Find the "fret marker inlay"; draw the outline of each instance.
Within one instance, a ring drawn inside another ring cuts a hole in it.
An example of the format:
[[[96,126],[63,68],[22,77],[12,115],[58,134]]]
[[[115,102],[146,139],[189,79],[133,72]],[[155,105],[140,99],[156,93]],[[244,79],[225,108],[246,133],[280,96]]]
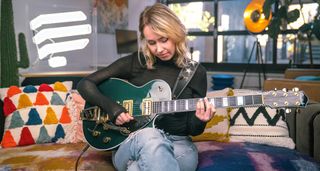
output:
[[[238,96],[237,99],[237,105],[241,106],[242,105],[244,104],[243,100],[243,96]]]
[[[223,107],[228,106],[228,98],[222,98],[222,103],[223,101],[222,105],[225,106]]]

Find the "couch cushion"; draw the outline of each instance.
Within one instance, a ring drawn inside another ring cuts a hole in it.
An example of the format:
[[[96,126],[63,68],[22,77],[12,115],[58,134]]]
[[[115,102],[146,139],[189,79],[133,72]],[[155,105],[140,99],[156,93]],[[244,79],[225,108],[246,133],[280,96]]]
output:
[[[320,76],[299,76],[295,78],[295,80],[306,81],[320,81]]]
[[[37,143],[41,144],[42,143],[55,142],[60,138],[64,138],[66,134],[65,128],[72,126],[72,122],[69,111],[65,103],[66,97],[72,86],[72,82],[57,82],[53,84],[42,84],[39,86],[32,86],[30,85],[23,87],[12,86],[8,88],[4,88],[0,89],[1,98],[4,102],[4,110],[3,110],[5,117],[5,129],[1,145],[3,147],[10,147],[33,144]]]

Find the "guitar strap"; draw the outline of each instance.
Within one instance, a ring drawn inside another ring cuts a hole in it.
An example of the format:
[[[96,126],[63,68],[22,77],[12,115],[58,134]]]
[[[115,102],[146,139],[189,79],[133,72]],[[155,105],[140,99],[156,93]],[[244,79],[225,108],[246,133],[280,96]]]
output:
[[[196,71],[199,64],[198,62],[190,60],[188,60],[187,65],[187,66],[180,71],[179,76],[178,76],[173,89],[172,99],[177,99],[188,84],[192,78],[195,72]]]

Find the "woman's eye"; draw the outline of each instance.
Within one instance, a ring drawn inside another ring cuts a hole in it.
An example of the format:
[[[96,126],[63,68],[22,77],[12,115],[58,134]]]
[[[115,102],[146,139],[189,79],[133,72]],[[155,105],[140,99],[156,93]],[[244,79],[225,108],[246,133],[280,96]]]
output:
[[[168,38],[164,38],[164,37],[159,40],[163,43],[167,42]]]
[[[155,45],[157,43],[154,41],[148,41],[148,44],[151,45]]]

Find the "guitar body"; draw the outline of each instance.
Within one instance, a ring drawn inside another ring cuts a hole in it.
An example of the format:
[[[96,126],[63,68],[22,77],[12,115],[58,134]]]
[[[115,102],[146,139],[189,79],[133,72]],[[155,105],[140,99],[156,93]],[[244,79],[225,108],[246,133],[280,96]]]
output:
[[[140,87],[136,86],[125,81],[120,79],[112,78],[106,81],[105,81],[98,86],[98,89],[106,96],[123,106],[131,113],[135,120],[131,122],[120,127],[116,126],[107,119],[107,121],[102,119],[107,118],[107,114],[103,112],[98,112],[101,113],[97,116],[93,116],[92,114],[82,114],[83,126],[83,132],[86,139],[89,144],[94,148],[101,150],[111,150],[119,146],[128,136],[131,133],[147,126],[153,126],[154,120],[156,117],[156,115],[142,115],[143,112],[141,107],[141,103],[146,99],[154,101],[169,100],[171,99],[171,88],[165,81],[161,80],[153,80],[144,85]],[[94,106],[86,102],[85,108],[93,107]]]

